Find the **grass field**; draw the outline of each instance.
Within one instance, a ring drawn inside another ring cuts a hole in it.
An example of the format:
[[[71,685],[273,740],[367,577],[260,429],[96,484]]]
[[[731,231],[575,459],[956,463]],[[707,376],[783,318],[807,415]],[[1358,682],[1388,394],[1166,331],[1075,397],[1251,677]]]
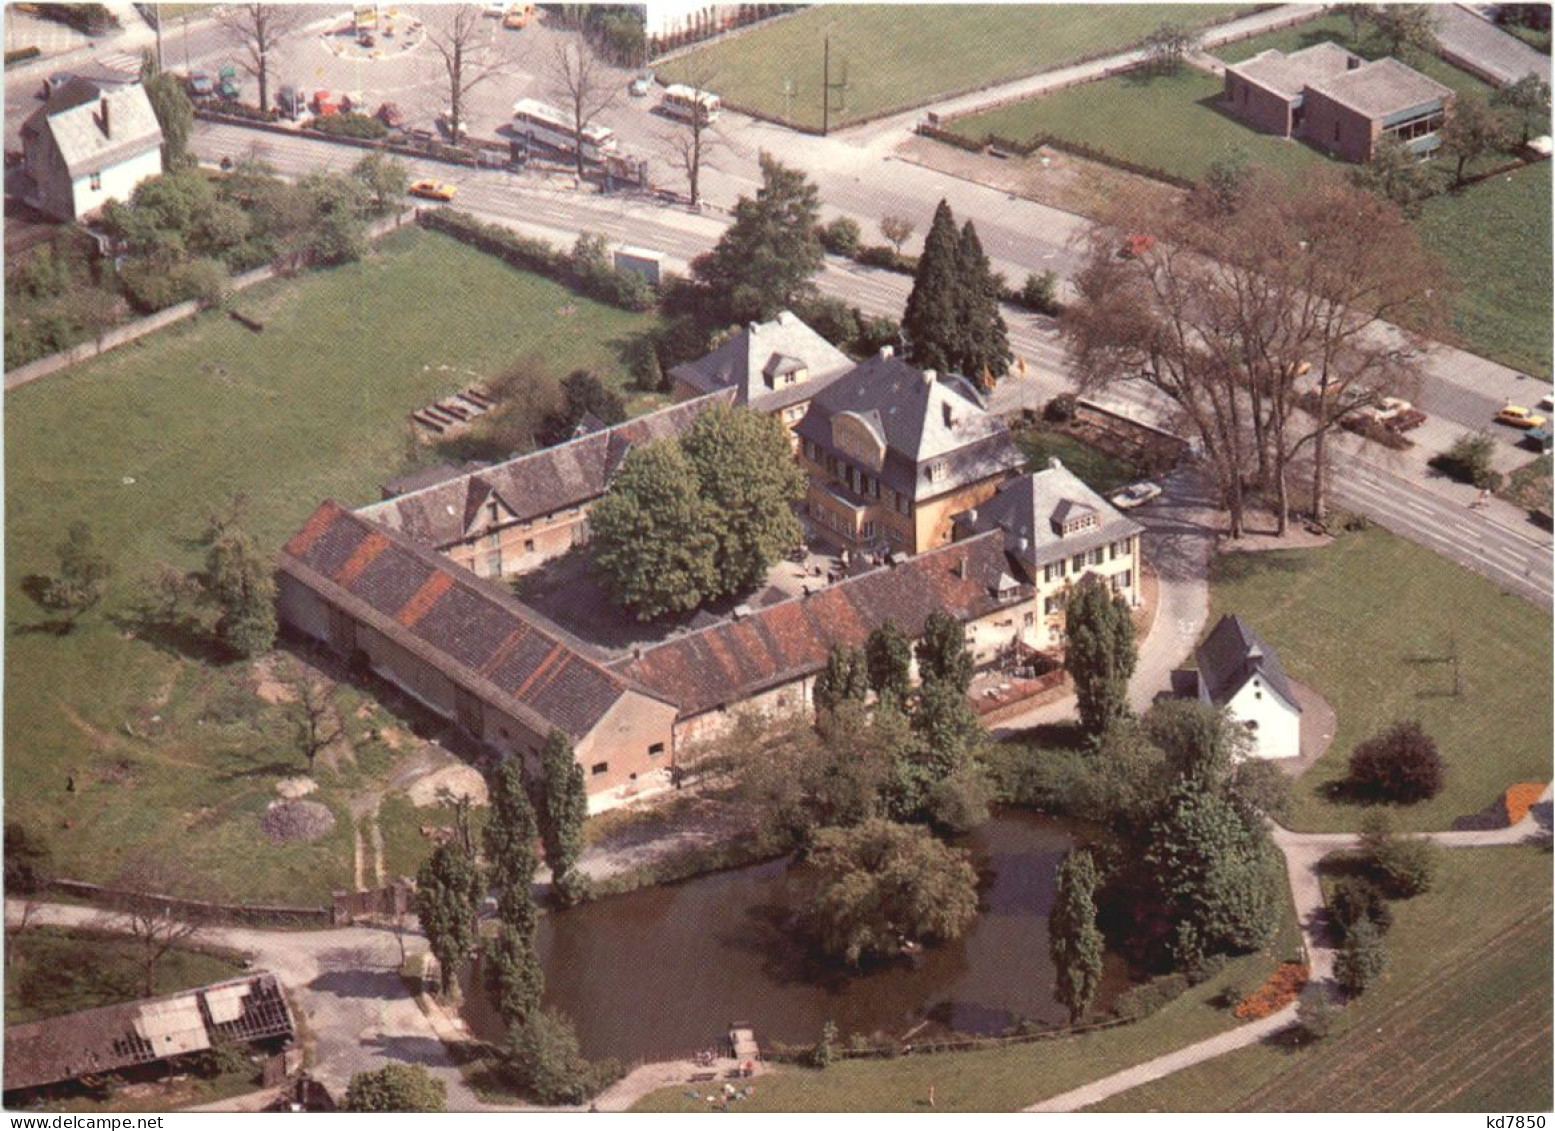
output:
[[[1213,4],[1111,5],[926,5],[909,8],[852,4],[814,7],[708,45],[657,68],[660,76],[673,83],[698,75],[729,104],[807,128],[823,125],[823,42],[829,34],[832,84],[846,83],[845,89],[833,91],[830,124],[833,128],[886,113],[929,103],[945,96],[1047,70],[1069,62],[1127,49],[1166,20],[1201,25],[1232,19],[1239,9]]]
[[[1039,471],[1045,469],[1050,458],[1056,457],[1085,484],[1103,495],[1116,490],[1140,477],[1140,469],[1127,461],[1110,455],[1064,432],[1039,426],[1020,430],[1014,433],[1015,440],[1026,457],[1028,470]]]
[[[625,379],[613,346],[649,320],[595,304],[444,237],[407,229],[391,236],[363,263],[253,288],[239,302],[244,312],[266,322],[261,335],[217,315],[203,316],[104,357],[8,393],[5,406],[7,619],[4,728],[6,816],[32,824],[52,845],[61,873],[88,880],[111,879],[127,849],[156,844],[194,861],[229,897],[312,904],[351,880],[352,832],[347,800],[394,760],[366,736],[375,709],[346,687],[341,702],[353,732],[356,760],[320,766],[318,799],[336,815],[335,831],[317,843],[273,845],[256,828],[279,777],[305,770],[281,710],[256,701],[253,665],[211,666],[174,643],[136,637],[135,609],[158,562],[193,567],[207,513],[243,494],[245,520],[261,547],[271,552],[326,497],[359,505],[407,461],[407,412],[537,350],[559,374],[587,365],[615,383]],[[22,594],[22,578],[54,568],[54,548],[75,520],[86,520],[115,570],[108,599],[66,637],[38,631],[41,612]],[[482,301],[440,301],[475,293]]]
[[[1358,826],[1363,809],[1329,799],[1329,786],[1346,778],[1350,748],[1399,719],[1416,718],[1436,741],[1447,768],[1445,789],[1435,799],[1393,811],[1400,828],[1448,829],[1456,817],[1482,812],[1516,781],[1548,781],[1551,775],[1551,622],[1548,614],[1419,546],[1381,530],[1346,535],[1324,549],[1218,555],[1212,567],[1210,624],[1226,613],[1239,613],[1276,649],[1287,674],[1320,692],[1337,710],[1337,732],[1330,750],[1295,784],[1291,828],[1350,831]],[[1455,640],[1460,660],[1463,694],[1454,697],[1451,664],[1443,661]]]
[[[1548,1111],[1551,1106],[1551,906],[1548,850],[1510,848],[1447,851],[1438,885],[1428,894],[1394,905],[1396,924],[1386,937],[1390,965],[1381,980],[1340,1014],[1333,1037],[1305,1049],[1268,1043],[1241,1050],[1120,1095],[1089,1111]]]
[[[1297,950],[1299,938],[1292,909],[1287,898],[1278,934],[1268,949],[1230,961],[1222,972],[1138,1023],[1074,1037],[967,1052],[908,1056],[890,1060],[845,1060],[821,1071],[784,1066],[777,1074],[759,1080],[755,1097],[739,1104],[738,1111],[886,1111],[927,1112],[929,1087],[935,1088],[935,1111],[1012,1111],[1234,1026],[1230,1011],[1213,1002],[1226,985],[1256,986]],[[683,1112],[710,1110],[702,1098],[691,1099],[682,1086],[651,1093],[635,1106],[636,1111]]]
[[[1418,225],[1426,242],[1441,258],[1461,289],[1454,306],[1454,326],[1468,349],[1547,380],[1552,376],[1551,296],[1555,287],[1548,250],[1551,242],[1552,170],[1546,161],[1475,184],[1458,193],[1437,196],[1426,203]]]
[[[12,1025],[133,1000],[144,996],[143,947],[135,940],[88,931],[36,926],[8,940],[5,985],[5,1022]],[[238,976],[244,969],[237,959],[183,948],[171,950],[157,966],[157,994],[165,994]]]

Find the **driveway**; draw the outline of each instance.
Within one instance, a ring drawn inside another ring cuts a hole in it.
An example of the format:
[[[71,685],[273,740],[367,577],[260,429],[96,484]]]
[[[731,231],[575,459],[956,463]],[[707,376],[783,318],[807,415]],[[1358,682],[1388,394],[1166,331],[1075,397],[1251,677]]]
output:
[[[1498,85],[1509,84],[1532,72],[1547,84],[1550,79],[1550,58],[1462,5],[1450,4],[1438,6],[1439,20],[1437,38],[1444,54]]]

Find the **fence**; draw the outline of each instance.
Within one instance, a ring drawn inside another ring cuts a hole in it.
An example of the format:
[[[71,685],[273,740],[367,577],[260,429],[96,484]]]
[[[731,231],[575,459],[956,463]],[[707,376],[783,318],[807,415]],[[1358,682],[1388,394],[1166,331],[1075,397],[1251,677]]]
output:
[[[190,317],[202,309],[199,300],[188,300],[124,325],[103,331],[93,339],[5,372],[4,389],[10,390],[75,364],[96,357]],[[272,278],[281,272],[275,265],[266,265],[233,277],[226,282],[227,289],[235,293]],[[375,239],[400,226],[414,215],[414,210],[408,209],[375,222],[368,230],[369,239]]]
[[[147,906],[159,913],[181,919],[200,922],[220,922],[248,926],[328,927],[334,924],[331,908],[252,904],[226,904],[153,893],[134,892],[70,879],[53,879],[48,884],[49,890],[74,897],[111,910],[123,910],[130,906]]]
[[[1118,1027],[1135,1023],[1137,1018],[1116,1017],[1080,1025],[1022,1033],[994,1036],[969,1036],[958,1034],[943,1038],[931,1037],[915,1042],[888,1042],[854,1045],[844,1042],[832,1050],[837,1059],[887,1059],[905,1055],[975,1050],[1055,1040]],[[762,1052],[763,1060],[783,1063],[804,1063],[812,1053],[809,1046],[775,1046]]]
[[[410,912],[414,903],[415,887],[409,880],[403,878],[393,883],[373,890],[352,892],[334,892],[332,898],[332,925],[347,926],[359,918],[376,917],[396,919]]]

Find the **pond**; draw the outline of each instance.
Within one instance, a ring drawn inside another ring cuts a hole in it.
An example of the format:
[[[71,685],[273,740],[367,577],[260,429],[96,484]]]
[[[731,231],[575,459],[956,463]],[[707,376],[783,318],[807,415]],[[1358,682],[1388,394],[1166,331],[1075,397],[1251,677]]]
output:
[[[1026,1018],[1061,1025],[1068,1016],[1053,1000],[1054,971],[1048,955],[1047,923],[1057,865],[1081,835],[1081,825],[1010,809],[999,812],[960,842],[971,851],[980,875],[980,913],[972,929],[959,941],[927,947],[921,954],[859,972],[816,961],[792,929],[794,885],[789,860],[777,860],[605,899],[541,918],[538,944],[546,978],[546,1001],[574,1019],[585,1055],[633,1061],[667,1059],[716,1044],[734,1019],[750,1022],[761,1042],[813,1043],[828,1018],[844,1033],[879,1033],[898,1038],[917,1028],[995,1034]],[[467,993],[465,1013],[477,1036],[499,1041],[502,1027],[483,994]],[[1098,1004],[1105,1007],[1127,983],[1124,962],[1109,954]]]

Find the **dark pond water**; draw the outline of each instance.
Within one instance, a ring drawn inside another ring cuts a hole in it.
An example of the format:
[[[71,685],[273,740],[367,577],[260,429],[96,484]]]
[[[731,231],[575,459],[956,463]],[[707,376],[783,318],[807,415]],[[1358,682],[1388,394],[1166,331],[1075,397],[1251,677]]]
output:
[[[761,1042],[813,1043],[826,1019],[834,1020],[842,1033],[879,1032],[898,1037],[927,1020],[933,1028],[975,1033],[1000,1032],[1025,1017],[1060,1024],[1067,1016],[1051,999],[1054,982],[1046,929],[1056,866],[1077,839],[1077,825],[1019,811],[1000,812],[963,840],[982,876],[979,919],[964,938],[928,948],[919,956],[856,972],[815,962],[791,929],[794,888],[789,861],[779,860],[610,898],[542,918],[539,939],[548,1002],[573,1017],[586,1055],[634,1061],[672,1057],[715,1044],[734,1019],[751,1021]],[[500,1024],[481,994],[466,994],[466,1015],[477,1035],[500,1038]],[[1125,983],[1124,963],[1110,956],[1099,1003],[1105,1005]]]

